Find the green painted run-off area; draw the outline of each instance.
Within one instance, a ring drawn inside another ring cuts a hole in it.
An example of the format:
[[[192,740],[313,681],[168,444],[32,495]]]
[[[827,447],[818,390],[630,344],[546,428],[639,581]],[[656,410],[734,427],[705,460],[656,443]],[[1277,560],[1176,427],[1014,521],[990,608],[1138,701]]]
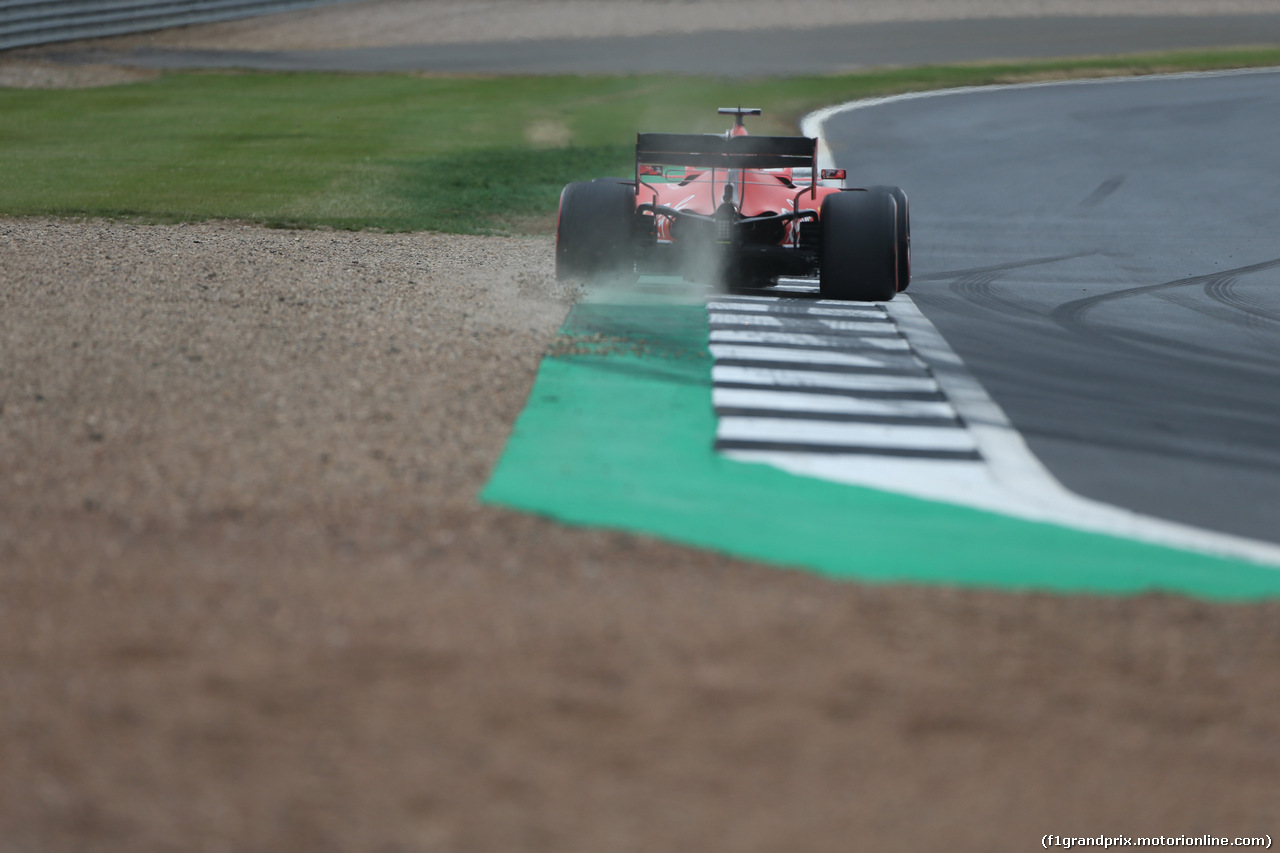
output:
[[[505,452],[481,500],[540,514],[568,523],[628,530],[837,578],[882,582],[929,582],[1007,588],[1132,594],[1155,589],[1229,600],[1280,596],[1280,570],[868,489],[795,476],[767,466],[729,460],[712,451],[716,422],[711,403],[711,365],[705,309],[701,305],[633,304],[588,302],[574,308],[552,353],[544,359],[526,408],[516,424]]]

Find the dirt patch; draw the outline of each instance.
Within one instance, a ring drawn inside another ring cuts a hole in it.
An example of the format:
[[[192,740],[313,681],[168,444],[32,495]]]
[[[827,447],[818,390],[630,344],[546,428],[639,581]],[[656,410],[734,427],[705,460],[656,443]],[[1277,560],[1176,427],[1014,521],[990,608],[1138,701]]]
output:
[[[1280,605],[1218,606],[1165,596],[1107,599],[838,584],[620,533],[569,529],[547,521],[474,503],[573,295],[554,283],[550,240],[278,231],[229,223],[178,226],[0,220],[0,834],[5,851],[319,850],[463,851],[1032,849],[1043,834],[1274,834],[1280,817]]]
[[[991,79],[994,84],[1013,85],[1032,83],[1055,82],[1065,80],[1083,80],[1141,76],[1155,74],[1167,74],[1184,72],[1185,69],[1169,66],[1150,66],[1139,70],[1132,68],[1084,68],[1069,70],[1058,70],[1046,72],[998,75]]]
[[[137,82],[159,76],[159,71],[147,70],[108,65],[65,65],[37,59],[10,59],[0,60],[0,88],[50,89],[100,87]]]

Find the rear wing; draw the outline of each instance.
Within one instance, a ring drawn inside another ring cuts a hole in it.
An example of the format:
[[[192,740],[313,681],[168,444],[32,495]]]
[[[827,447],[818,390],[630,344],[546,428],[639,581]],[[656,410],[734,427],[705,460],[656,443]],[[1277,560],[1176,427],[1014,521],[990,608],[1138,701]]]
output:
[[[641,163],[732,169],[813,168],[816,175],[817,159],[817,139],[805,137],[728,136],[708,134],[638,133],[637,137],[636,156],[637,172]]]

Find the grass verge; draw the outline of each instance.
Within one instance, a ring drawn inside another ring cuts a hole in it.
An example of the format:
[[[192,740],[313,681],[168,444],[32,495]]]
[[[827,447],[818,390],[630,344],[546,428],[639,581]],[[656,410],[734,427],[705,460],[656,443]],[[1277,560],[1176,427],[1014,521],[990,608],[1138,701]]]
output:
[[[765,108],[757,131],[791,133],[801,115],[822,105],[875,95],[1020,81],[1280,65],[1280,48],[1253,48],[1069,60],[884,69],[843,75],[745,80],[701,77],[439,77],[302,73],[176,73],[129,85],[75,90],[0,90],[0,215],[135,217],[150,221],[238,219],[280,226],[488,233],[535,232],[550,228],[559,189],[568,181],[631,171],[631,141],[636,130],[718,131],[722,124],[713,107],[741,103]]]

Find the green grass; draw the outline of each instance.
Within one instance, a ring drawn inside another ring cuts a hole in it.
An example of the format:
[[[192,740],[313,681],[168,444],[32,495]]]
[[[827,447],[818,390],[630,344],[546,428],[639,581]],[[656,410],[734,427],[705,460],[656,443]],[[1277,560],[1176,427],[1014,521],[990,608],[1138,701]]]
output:
[[[819,106],[874,95],[1034,79],[1280,65],[1280,48],[1255,48],[1075,60],[888,69],[834,76],[734,80],[699,77],[433,77],[389,75],[175,73],[137,84],[82,90],[0,90],[0,215],[104,216],[166,221],[230,218],[282,226],[493,233],[546,230],[551,228],[558,191],[568,181],[631,171],[631,148],[636,130],[717,131],[723,123],[713,108],[731,104],[761,106],[766,112],[756,131],[792,133],[800,116]]]

